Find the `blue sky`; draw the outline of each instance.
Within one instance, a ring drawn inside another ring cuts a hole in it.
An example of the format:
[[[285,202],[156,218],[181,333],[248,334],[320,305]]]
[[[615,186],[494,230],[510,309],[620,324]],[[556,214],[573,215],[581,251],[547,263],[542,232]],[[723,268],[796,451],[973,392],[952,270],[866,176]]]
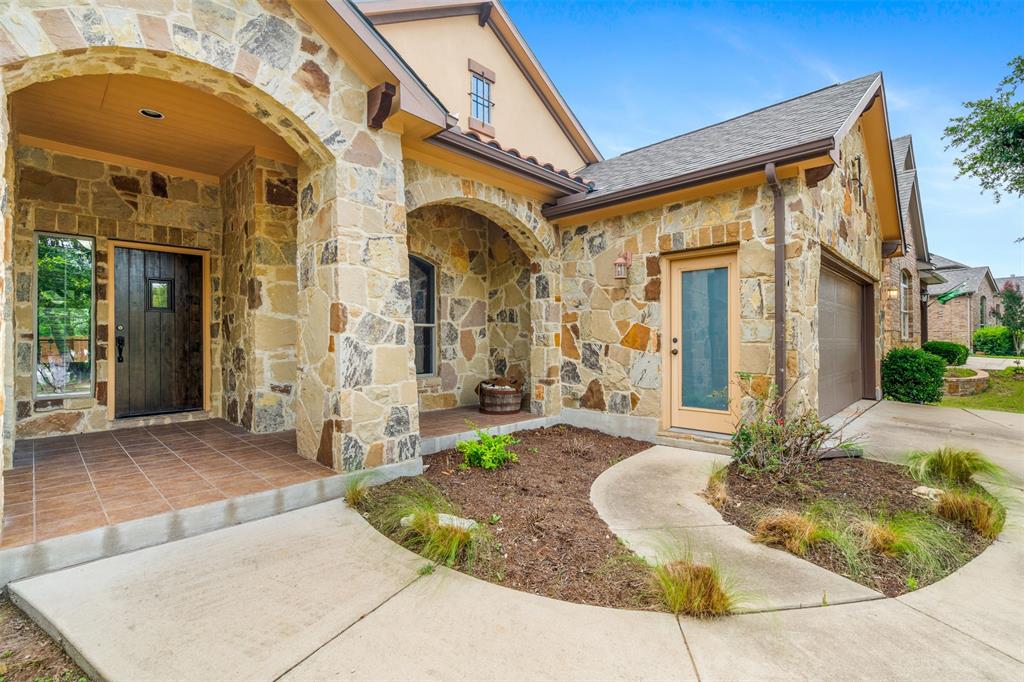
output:
[[[877,71],[884,72],[892,133],[913,134],[930,251],[973,265],[990,265],[995,276],[1024,273],[1024,246],[1013,241],[1024,232],[1024,200],[1005,198],[998,204],[969,178],[955,180],[954,153],[945,151],[941,133],[949,118],[962,111],[962,101],[991,95],[1015,54],[1024,54],[1024,3],[855,2],[851,3],[795,2],[708,3],[617,0],[503,0],[504,6],[606,158],[815,89]]]

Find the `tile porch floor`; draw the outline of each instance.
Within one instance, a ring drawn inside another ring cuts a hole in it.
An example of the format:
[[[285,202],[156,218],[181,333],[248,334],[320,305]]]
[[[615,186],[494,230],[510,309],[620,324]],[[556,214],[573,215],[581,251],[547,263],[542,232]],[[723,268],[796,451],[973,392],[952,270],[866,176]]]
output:
[[[295,432],[255,435],[220,419],[207,420],[86,434],[17,441],[13,468],[4,472],[4,513],[0,547],[17,546],[183,508],[334,475],[333,471],[296,454]]]
[[[472,430],[467,421],[479,427],[490,427],[520,422],[538,418],[538,415],[523,411],[507,415],[493,415],[481,413],[478,408],[466,406],[449,409],[421,412],[419,416],[421,438],[426,438],[461,433]]]

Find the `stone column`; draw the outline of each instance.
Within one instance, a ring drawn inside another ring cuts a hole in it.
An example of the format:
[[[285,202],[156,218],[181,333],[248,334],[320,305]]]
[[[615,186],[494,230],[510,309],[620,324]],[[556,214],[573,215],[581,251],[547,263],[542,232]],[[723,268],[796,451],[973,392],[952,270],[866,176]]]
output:
[[[0,527],[2,527],[4,499],[3,471],[13,464],[15,412],[14,389],[14,343],[12,274],[13,269],[14,183],[14,148],[8,116],[7,98],[2,77],[0,77],[0,171],[0,225],[3,240],[0,270],[0,303],[2,310],[0,317],[0,374],[3,384],[3,391],[0,397],[0,437],[2,441],[0,453]]]
[[[560,343],[561,315],[561,270],[559,261],[555,256],[535,259],[531,265],[531,299],[530,310],[532,327],[530,361],[530,378],[531,412],[546,416],[559,414],[562,400],[560,375],[561,357]]]
[[[403,199],[400,137],[396,134],[358,132],[348,150],[334,164],[300,174],[298,248],[298,316],[302,321],[298,342],[296,421],[300,452],[338,470],[351,471],[367,467],[396,463],[420,456],[406,227]]]

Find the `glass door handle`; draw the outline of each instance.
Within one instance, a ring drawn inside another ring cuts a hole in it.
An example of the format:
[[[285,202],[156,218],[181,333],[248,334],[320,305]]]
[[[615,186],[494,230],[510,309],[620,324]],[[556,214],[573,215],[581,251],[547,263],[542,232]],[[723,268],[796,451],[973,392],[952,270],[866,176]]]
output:
[[[117,359],[117,363],[121,363],[124,361],[123,356],[123,352],[125,344],[125,336],[116,336]]]

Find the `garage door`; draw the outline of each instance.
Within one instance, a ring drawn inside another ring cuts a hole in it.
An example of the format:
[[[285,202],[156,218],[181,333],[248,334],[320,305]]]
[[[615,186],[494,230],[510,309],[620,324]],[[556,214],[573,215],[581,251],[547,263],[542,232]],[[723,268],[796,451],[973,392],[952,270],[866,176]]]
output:
[[[863,381],[862,304],[862,285],[824,268],[821,273],[819,293],[819,349],[820,354],[819,383],[819,415],[823,420],[863,397]]]

